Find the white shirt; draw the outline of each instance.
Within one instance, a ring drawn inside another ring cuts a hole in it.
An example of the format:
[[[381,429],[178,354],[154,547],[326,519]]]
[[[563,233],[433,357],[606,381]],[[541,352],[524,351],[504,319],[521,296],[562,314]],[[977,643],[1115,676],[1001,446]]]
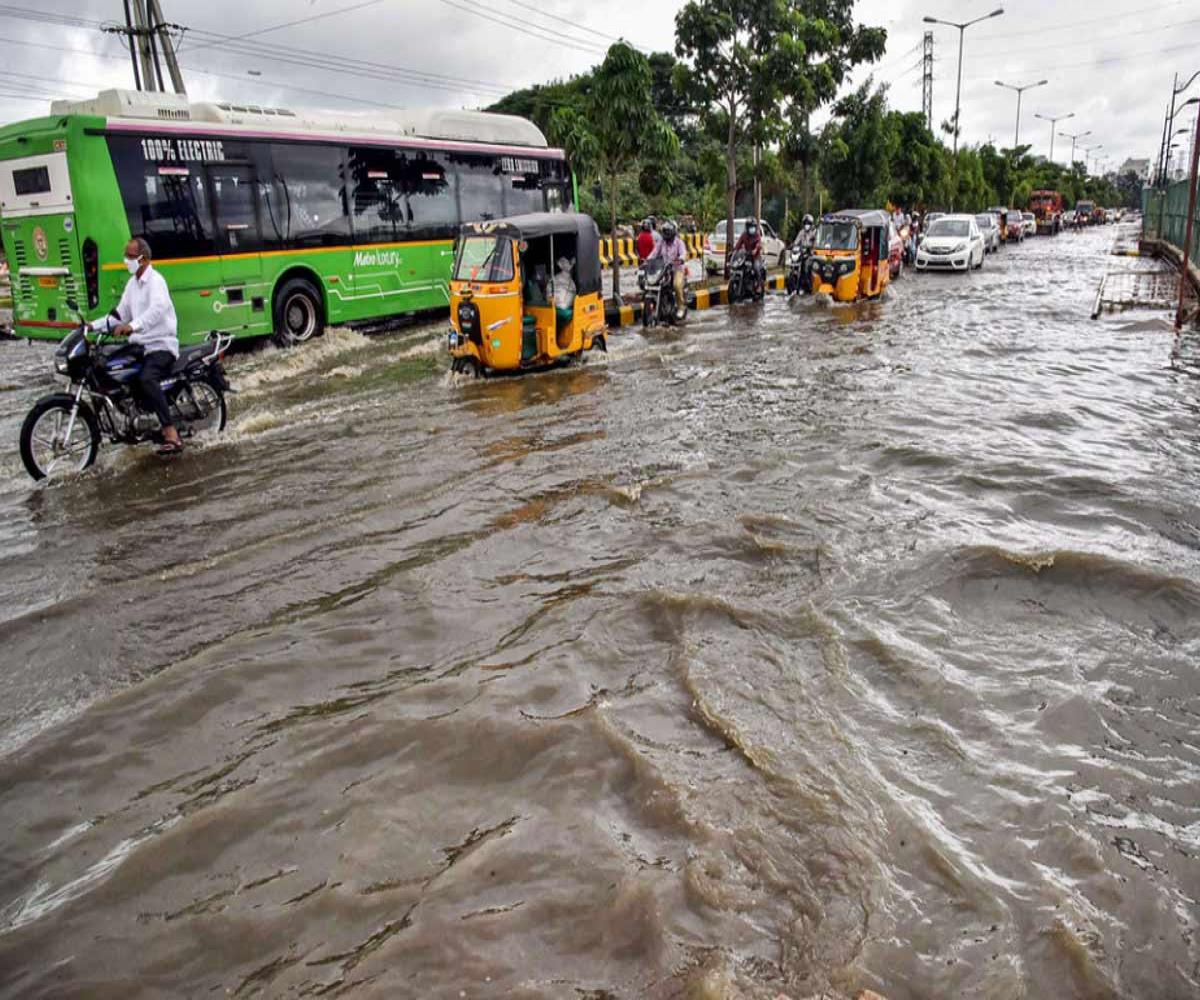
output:
[[[139,344],[145,352],[167,351],[178,358],[179,352],[176,314],[165,279],[148,264],[141,274],[130,277],[116,310],[120,323],[128,323],[134,331],[129,338],[130,342]],[[90,324],[93,331],[110,331],[116,324],[109,315]]]

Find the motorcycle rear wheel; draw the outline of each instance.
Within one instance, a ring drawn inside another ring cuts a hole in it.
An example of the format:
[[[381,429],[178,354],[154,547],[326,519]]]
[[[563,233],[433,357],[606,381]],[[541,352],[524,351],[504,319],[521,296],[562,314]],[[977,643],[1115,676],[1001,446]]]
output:
[[[80,403],[69,439],[66,434],[75,402],[73,397],[65,394],[55,394],[38,401],[26,417],[20,432],[20,452],[23,464],[31,477],[38,481],[57,475],[82,472],[93,464],[97,456],[100,443],[100,431],[95,416],[87,405]]]
[[[181,388],[174,401],[174,405],[191,436],[219,433],[225,429],[227,421],[227,403],[223,392],[207,381],[190,382],[191,399],[188,398],[188,388]]]

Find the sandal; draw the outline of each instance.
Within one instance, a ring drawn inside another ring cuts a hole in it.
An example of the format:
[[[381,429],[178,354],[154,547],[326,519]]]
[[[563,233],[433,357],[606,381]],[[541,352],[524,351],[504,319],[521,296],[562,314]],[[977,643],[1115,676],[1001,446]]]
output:
[[[157,454],[161,456],[169,456],[179,454],[183,452],[183,446],[182,442],[166,442],[157,450]]]

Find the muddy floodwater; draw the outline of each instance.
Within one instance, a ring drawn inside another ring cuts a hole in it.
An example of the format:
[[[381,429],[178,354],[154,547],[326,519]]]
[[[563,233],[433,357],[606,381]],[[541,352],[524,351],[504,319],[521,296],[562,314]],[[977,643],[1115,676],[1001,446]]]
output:
[[[609,357],[538,377],[477,382],[447,376],[442,322],[371,338],[341,330],[290,354],[267,349],[231,358],[231,426],[224,438],[173,461],[109,448],[91,473],[35,489],[20,470],[15,437],[25,409],[51,386],[47,346],[0,346],[0,997],[36,997],[801,998],[873,988],[891,1000],[938,998],[1194,998],[1200,995],[1200,443],[1200,344],[1148,312],[1088,321],[1112,228],[1006,248],[977,275],[905,275],[880,303],[851,308],[784,300],[695,314],[682,332],[614,334]]]

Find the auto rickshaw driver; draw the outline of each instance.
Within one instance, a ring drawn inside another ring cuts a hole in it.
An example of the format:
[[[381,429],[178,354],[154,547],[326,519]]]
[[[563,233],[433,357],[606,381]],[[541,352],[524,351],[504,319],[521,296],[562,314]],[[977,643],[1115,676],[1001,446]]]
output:
[[[453,370],[481,375],[542,367],[575,359],[594,348],[606,350],[606,331],[603,305],[598,231],[591,217],[569,213],[537,213],[462,226],[450,286],[452,328],[448,338]],[[552,282],[546,278],[552,263],[558,267]]]

